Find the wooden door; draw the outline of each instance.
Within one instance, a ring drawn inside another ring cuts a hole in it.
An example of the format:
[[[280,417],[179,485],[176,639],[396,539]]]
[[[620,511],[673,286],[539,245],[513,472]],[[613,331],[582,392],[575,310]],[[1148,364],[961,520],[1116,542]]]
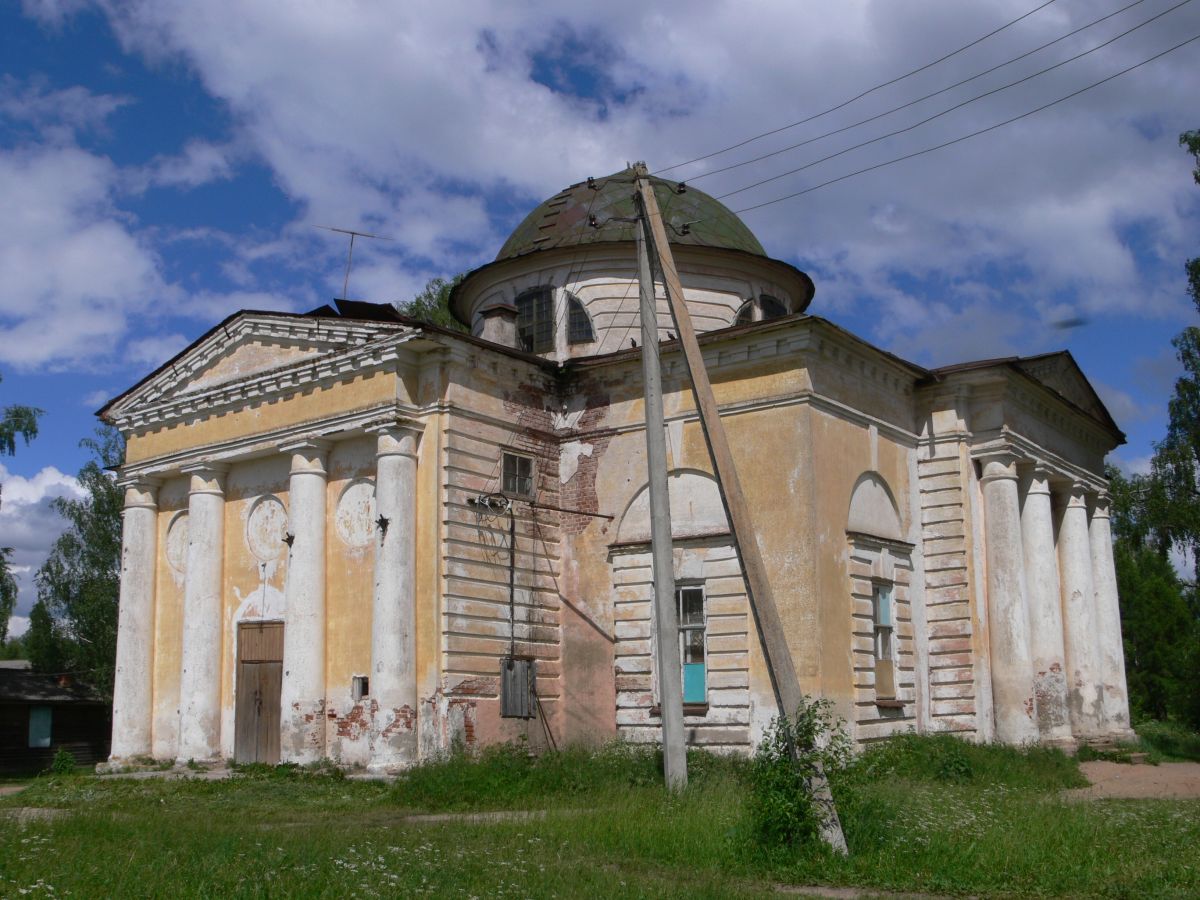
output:
[[[238,630],[238,664],[235,709],[235,761],[242,763],[260,762],[274,765],[279,762],[280,706],[282,671],[283,623],[279,622],[240,623]]]

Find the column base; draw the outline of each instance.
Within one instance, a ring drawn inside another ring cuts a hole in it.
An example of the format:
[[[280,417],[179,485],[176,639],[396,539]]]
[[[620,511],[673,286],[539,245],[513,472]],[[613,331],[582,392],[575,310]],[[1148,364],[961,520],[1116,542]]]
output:
[[[1140,739],[1133,729],[1126,728],[1124,729],[1118,729],[1108,732],[1104,735],[1104,740],[1117,743],[1137,743]]]
[[[174,768],[193,769],[197,768],[206,770],[222,766],[226,764],[226,760],[219,756],[211,756],[206,758],[182,757],[177,758],[174,762]]]
[[[147,755],[137,754],[139,755],[112,755],[107,760],[96,764],[95,769],[96,774],[100,775],[113,774],[126,771],[137,770],[144,770],[156,768],[160,765],[160,761],[154,759]]]
[[[1075,755],[1079,746],[1079,742],[1073,737],[1057,737],[1055,738],[1047,738],[1042,741],[1042,746],[1053,749],[1057,749],[1070,756]]]

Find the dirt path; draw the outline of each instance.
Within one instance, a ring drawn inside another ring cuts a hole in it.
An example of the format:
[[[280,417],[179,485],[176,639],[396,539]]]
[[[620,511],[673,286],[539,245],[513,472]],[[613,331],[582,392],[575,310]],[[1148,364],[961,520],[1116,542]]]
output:
[[[1149,798],[1200,799],[1200,762],[1177,762],[1163,763],[1157,766],[1120,764],[1104,761],[1090,761],[1079,764],[1082,772],[1092,786],[1063,792],[1065,797],[1079,799],[1093,799],[1114,798],[1139,799]]]

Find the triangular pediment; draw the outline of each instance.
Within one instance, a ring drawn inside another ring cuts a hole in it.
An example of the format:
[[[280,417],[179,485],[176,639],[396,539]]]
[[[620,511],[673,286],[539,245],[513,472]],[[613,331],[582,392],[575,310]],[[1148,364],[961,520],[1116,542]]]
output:
[[[217,326],[130,390],[110,403],[102,412],[109,415],[120,414],[249,381],[351,349],[381,336],[402,330],[402,326],[388,323],[367,323],[317,317],[262,313],[239,313]]]
[[[1016,360],[1013,364],[1026,374],[1040,382],[1075,406],[1102,422],[1117,427],[1108,411],[1070,353],[1063,351],[1049,354]]]

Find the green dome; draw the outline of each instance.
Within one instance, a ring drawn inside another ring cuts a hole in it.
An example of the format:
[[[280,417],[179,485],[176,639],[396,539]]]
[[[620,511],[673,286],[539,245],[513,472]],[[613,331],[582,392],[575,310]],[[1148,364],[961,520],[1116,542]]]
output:
[[[631,242],[635,239],[634,224],[631,220],[636,214],[634,199],[634,170],[630,168],[609,176],[575,184],[548,199],[532,211],[512,233],[496,257],[497,261],[521,256],[537,250],[609,242]],[[766,257],[765,251],[753,234],[735,214],[714,198],[688,185],[682,193],[678,192],[679,183],[651,176],[651,181],[666,223],[671,243],[731,249]]]

